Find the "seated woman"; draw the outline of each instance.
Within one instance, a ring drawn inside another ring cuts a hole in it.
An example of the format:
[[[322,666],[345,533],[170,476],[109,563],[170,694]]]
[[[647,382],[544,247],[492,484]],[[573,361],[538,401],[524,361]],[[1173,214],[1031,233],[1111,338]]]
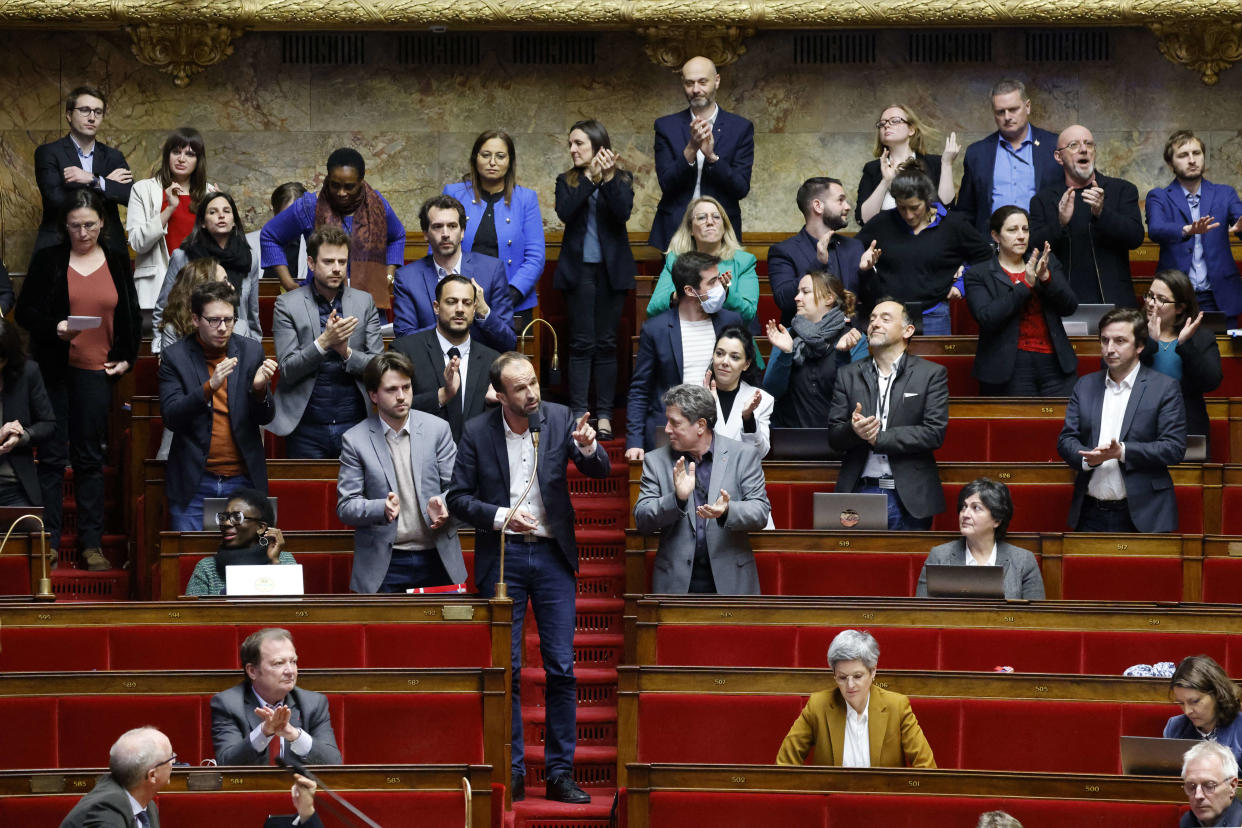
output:
[[[999,249],[996,256],[969,269],[964,276],[966,302],[980,329],[973,372],[985,396],[1068,396],[1077,378],[1077,358],[1060,319],[1077,310],[1078,300],[1049,244],[1027,257],[1030,235],[1028,214],[1023,208],[1011,205],[996,209],[990,220],[991,237]]]
[[[198,561],[186,588],[186,596],[216,596],[225,594],[225,571],[227,566],[265,564],[293,565],[297,562],[286,549],[281,531],[273,525],[275,521],[271,505],[266,495],[256,489],[242,489],[235,492],[228,501],[224,511],[216,516],[221,535],[221,543],[216,555]]]
[[[1045,590],[1040,569],[1032,553],[1002,541],[1013,514],[1013,504],[1008,488],[1003,484],[982,476],[962,488],[958,496],[959,528],[962,538],[932,548],[920,574],[915,596],[927,597],[927,565],[971,565],[1004,567],[1004,598],[1035,600],[1045,599]]]
[[[152,348],[157,354],[180,339],[196,332],[190,306],[190,296],[197,285],[210,281],[225,281],[228,273],[212,258],[202,258],[189,261],[175,276],[175,280],[169,292],[156,335],[160,342],[160,349]]]
[[[778,765],[802,765],[813,749],[813,764],[852,767],[903,767],[936,768],[935,760],[906,696],[873,686],[879,652],[878,642],[869,633],[848,629],[838,634],[830,644],[827,655],[829,665],[835,675],[837,688],[814,693],[784,739],[776,760]],[[879,743],[879,753],[872,755],[871,744]],[[833,741],[833,731],[842,735],[839,741]]]
[[[1242,758],[1242,721],[1239,717],[1240,704],[1238,687],[1229,678],[1222,667],[1211,657],[1200,655],[1185,658],[1176,669],[1170,681],[1170,697],[1182,708],[1183,713],[1169,719],[1163,731],[1163,738],[1198,739],[1214,741],[1231,750],[1236,758]]]
[[[1180,381],[1185,406],[1187,434],[1208,435],[1210,429],[1204,394],[1218,388],[1223,378],[1221,358],[1214,332],[1201,324],[1203,318],[1189,277],[1179,270],[1164,270],[1156,273],[1144,300],[1150,340],[1142,354],[1143,359],[1150,355],[1152,369]]]
[[[40,506],[43,501],[35,464],[34,449],[53,436],[56,428],[56,416],[47,393],[38,365],[27,357],[20,330],[15,323],[0,318],[0,399],[3,423],[0,427],[0,506],[9,507]]]
[[[755,318],[759,294],[756,257],[742,249],[728,216],[716,199],[704,196],[694,200],[689,204],[678,229],[670,242],[663,269],[647,306],[648,318],[668,309],[675,291],[672,276],[672,267],[678,256],[690,250],[708,253],[720,258],[718,270],[723,288],[720,297],[710,296],[704,303],[704,308],[710,315],[722,307],[738,313],[748,325]]]
[[[774,320],[767,320],[766,333],[772,347],[769,364],[763,380],[764,389],[783,404],[773,413],[773,425],[786,428],[823,428],[828,422],[836,371],[839,365],[848,363],[850,349],[862,339],[862,333],[848,324],[855,311],[855,296],[845,289],[839,279],[822,271],[816,271],[802,276],[794,301],[797,312],[788,330]]]

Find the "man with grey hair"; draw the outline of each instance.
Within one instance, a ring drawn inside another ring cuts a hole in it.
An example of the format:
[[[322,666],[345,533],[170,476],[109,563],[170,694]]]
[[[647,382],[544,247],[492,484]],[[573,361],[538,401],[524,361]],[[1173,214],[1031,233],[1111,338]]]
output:
[[[1203,741],[1190,748],[1184,755],[1182,777],[1191,810],[1183,815],[1179,824],[1180,828],[1196,828],[1200,826],[1242,826],[1242,803],[1235,798],[1238,785],[1238,763],[1232,751],[1215,741]]]
[[[1041,187],[1055,183],[1060,177],[1060,169],[1054,158],[1056,135],[1029,124],[1030,101],[1023,82],[1006,78],[997,83],[990,91],[991,110],[997,127],[996,131],[967,147],[964,158],[963,176],[955,210],[965,213],[984,237],[988,238],[988,223],[993,212],[1003,206],[1016,205],[1026,210],[1032,198]]]
[[[99,777],[93,790],[79,801],[60,824],[61,828],[159,828],[158,808],[154,800],[156,793],[168,784],[176,756],[167,737],[156,728],[147,726],[127,731],[111,746],[109,757],[109,773]]]
[[[640,533],[661,535],[653,573],[652,593],[674,593],[760,594],[760,587],[755,562],[747,533],[765,528],[770,511],[760,457],[750,445],[714,434],[717,408],[713,394],[701,385],[685,384],[672,387],[663,397],[669,445],[646,454],[634,516]]]

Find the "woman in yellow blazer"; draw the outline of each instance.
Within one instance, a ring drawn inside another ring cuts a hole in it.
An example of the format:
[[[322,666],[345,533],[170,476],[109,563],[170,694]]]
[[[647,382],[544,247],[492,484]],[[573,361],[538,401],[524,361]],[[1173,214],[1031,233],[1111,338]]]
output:
[[[776,760],[779,765],[802,765],[810,751],[814,749],[813,764],[852,767],[904,767],[936,768],[935,760],[906,696],[873,686],[879,653],[878,643],[869,633],[846,629],[835,637],[828,650],[828,661],[838,688],[814,693],[784,739]]]

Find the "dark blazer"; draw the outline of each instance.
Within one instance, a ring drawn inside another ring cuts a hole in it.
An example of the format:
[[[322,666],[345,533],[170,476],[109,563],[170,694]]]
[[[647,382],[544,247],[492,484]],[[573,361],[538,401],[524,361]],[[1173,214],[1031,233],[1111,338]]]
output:
[[[1125,462],[1121,465],[1131,520],[1138,531],[1148,533],[1176,532],[1178,528],[1178,509],[1169,467],[1181,462],[1185,456],[1186,436],[1185,410],[1179,386],[1173,379],[1141,365],[1130,395],[1119,438],[1125,445]],[[1068,520],[1070,527],[1077,527],[1092,470],[1083,470],[1081,451],[1098,447],[1106,371],[1102,370],[1079,378],[1068,401],[1064,426],[1058,440],[1058,453],[1077,474]]]
[[[682,383],[684,369],[680,319],[676,306],[646,320],[641,328],[637,355],[628,395],[626,417],[626,447],[651,450],[655,447],[656,433],[666,422],[662,397],[669,388]],[[717,335],[730,324],[742,325],[741,317],[733,311],[721,310],[712,317],[713,326]]]
[[[249,734],[261,721],[254,711],[260,704],[249,681],[245,681],[214,695],[211,700],[212,742],[217,763],[221,765],[269,765],[270,761],[267,751],[256,751],[250,743]],[[309,765],[342,765],[342,755],[337,745],[329,714],[328,698],[320,693],[295,687],[286,696],[283,703],[290,708],[290,722],[292,726],[307,731],[313,739],[312,751],[300,761]]]
[[[947,427],[949,394],[946,368],[907,352],[902,358],[889,394],[888,427],[880,432],[873,450],[887,454],[899,498],[913,517],[923,518],[934,516],[946,509],[943,492],[933,452],[942,445]],[[878,400],[878,377],[873,360],[862,360],[838,370],[829,420],[829,441],[832,448],[845,454],[837,480],[836,491],[853,492],[861,478],[871,446],[853,431],[851,419],[857,403],[861,402],[863,413],[875,414]]]
[[[463,276],[475,280],[483,290],[489,309],[488,317],[484,320],[476,318],[471,328],[472,337],[485,343],[499,351],[512,350],[516,342],[516,335],[513,330],[513,311],[508,292],[508,283],[503,265],[499,260],[489,256],[463,251],[459,268]],[[394,336],[400,337],[434,327],[437,321],[433,308],[438,281],[435,264],[430,254],[397,269],[393,286]]]
[[[859,211],[862,205],[874,192],[882,182],[883,178],[881,171],[880,158],[875,158],[865,163],[859,183],[855,205],[855,220],[860,227],[864,222]],[[916,155],[917,159],[923,164],[934,187],[938,190],[941,176],[942,162],[940,155]]]
[[[996,151],[1001,137],[999,131],[995,131],[986,137],[969,145],[964,154],[963,176],[954,210],[964,213],[968,219],[984,237],[988,237],[990,219],[992,212],[992,194]],[[1034,188],[1036,192],[1063,179],[1063,170],[1054,157],[1057,141],[1055,134],[1031,125],[1032,154],[1035,170]]]
[[[691,110],[687,108],[677,113],[663,116],[655,121],[654,157],[661,194],[648,241],[650,246],[665,252],[694,193],[697,167],[686,163],[683,151],[690,139]],[[740,241],[742,237],[740,202],[749,192],[754,155],[754,126],[748,119],[725,111],[721,106],[714,123],[714,153],[719,157],[716,163],[704,163],[700,183],[701,195],[714,198],[721,203]]]
[[[768,253],[768,276],[774,300],[781,313],[781,322],[787,328],[796,312],[794,301],[800,279],[808,272],[824,270],[839,278],[846,289],[859,295],[859,262],[865,249],[855,238],[835,233],[829,243],[829,261],[826,265],[819,262],[817,255],[817,241],[804,227],[798,233],[770,247]]]
[[[490,365],[500,354],[473,337],[470,341],[470,351],[466,366],[466,382],[447,406],[439,406],[438,390],[444,386],[444,357],[434,328],[398,338],[392,342],[391,349],[405,354],[414,364],[412,408],[441,417],[449,423],[455,443],[460,441],[464,423],[485,411]]]
[[[0,315],[7,315],[10,310],[14,307],[16,300],[15,294],[9,272],[3,261],[0,261]]]
[[[1032,552],[999,540],[996,544],[996,563],[1003,568],[1005,599],[1044,600],[1045,588],[1039,567]],[[927,565],[963,565],[965,560],[966,544],[963,538],[932,547],[921,571],[916,589],[916,597],[928,597],[927,584]]]
[[[132,811],[127,792],[109,773],[98,777],[95,787],[77,803],[60,824],[60,828],[138,828]],[[160,828],[157,804],[153,799],[145,809],[151,828]]]
[[[56,426],[56,418],[37,365],[27,359],[19,376],[13,382],[5,382],[2,395],[3,422],[18,420],[26,431],[26,437],[6,456],[30,504],[42,505],[42,494],[36,474],[32,449],[52,436]]]
[[[62,241],[58,226],[60,215],[72,191],[88,185],[65,183],[62,170],[67,167],[82,167],[76,146],[68,134],[61,138],[38,147],[34,155],[36,181],[42,199],[42,215],[35,244],[35,251],[56,245]],[[129,168],[122,152],[96,140],[92,165],[92,175],[104,178],[104,227],[99,243],[116,254],[128,255],[124,226],[119,217],[118,205],[128,205],[132,184],[124,184],[107,179],[108,175],[118,168]]]
[[[1142,245],[1144,234],[1136,187],[1130,182],[1097,174],[1094,179],[1105,192],[1104,203],[1100,216],[1094,217],[1079,193],[1076,197],[1074,214],[1069,224],[1063,227],[1059,224],[1058,203],[1067,188],[1064,179],[1040,190],[1030,203],[1030,250],[1041,249],[1047,241],[1067,272],[1071,286],[1081,303],[1093,303],[1100,296],[1103,303],[1132,307],[1137,305],[1130,273],[1129,251]]]
[[[1200,184],[1200,216],[1214,216],[1221,226],[1200,236],[1208,281],[1217,304],[1225,314],[1236,316],[1242,312],[1242,278],[1231,251],[1228,229],[1242,217],[1242,202],[1234,188],[1204,180]],[[1151,189],[1146,196],[1146,211],[1148,235],[1161,246],[1157,270],[1176,269],[1189,274],[1193,256],[1194,237],[1183,237],[1181,229],[1192,221],[1185,193],[1176,179],[1166,187]]]
[[[558,175],[555,185],[555,212],[564,224],[562,244],[554,276],[553,286],[561,291],[576,288],[583,275],[583,247],[587,231],[590,195],[597,191],[596,220],[602,263],[613,291],[626,291],[635,288],[636,265],[628,238],[626,223],[632,212],[634,192],[632,175],[618,170],[611,180],[597,186],[585,175],[578,175],[578,186],[570,187],[566,172]]]
[[[492,527],[497,510],[510,504],[510,477],[502,410],[498,408],[467,422],[460,445],[447,500],[451,514],[475,528],[475,583],[481,589],[491,589],[499,562],[499,533]],[[579,568],[574,526],[574,511],[567,486],[566,467],[570,459],[583,474],[596,478],[606,478],[610,471],[609,456],[597,440],[595,453],[589,457],[583,454],[571,436],[575,423],[567,407],[544,401],[541,406],[544,420],[538,451],[538,481],[551,533],[568,565],[575,573]]]
[[[1037,281],[1033,289],[1023,284],[1014,284],[1000,265],[998,258],[993,257],[991,261],[973,266],[964,274],[965,296],[969,308],[979,325],[980,331],[972,375],[982,382],[997,384],[1006,382],[1012,377],[1018,346],[1020,321],[1025,305],[1033,294],[1039,297],[1055,355],[1062,372],[1069,374],[1077,371],[1077,358],[1060,319],[1073,313],[1078,308],[1078,302],[1055,256],[1049,264],[1050,279],[1046,283]]]
[[[70,301],[68,289],[68,265],[71,252],[67,244],[38,250],[33,257],[15,312],[15,319],[30,335],[31,355],[39,365],[45,382],[49,385],[62,380],[67,375],[70,345],[56,335],[56,326],[70,315]],[[107,358],[112,361],[127,361],[132,369],[137,358],[140,341],[141,319],[127,251],[119,254],[105,248],[105,257],[117,294],[117,303],[113,316],[113,342]]]
[[[1210,435],[1210,425],[1204,395],[1218,388],[1223,380],[1221,358],[1214,331],[1202,325],[1185,343],[1176,346],[1176,351],[1182,361],[1182,375],[1180,383],[1186,415],[1187,434]],[[1148,366],[1160,345],[1156,340],[1150,337],[1141,355],[1142,362]]]
[[[162,418],[165,426],[175,432],[166,467],[166,493],[170,501],[184,505],[191,500],[203,475],[211,441],[212,409],[204,398],[203,386],[209,379],[206,357],[197,335],[191,335],[178,341],[163,352],[158,372]],[[255,399],[252,389],[253,377],[265,358],[262,344],[246,337],[231,336],[226,347],[226,355],[239,360],[228,380],[229,421],[249,478],[256,489],[267,491],[267,477],[264,448],[260,427],[271,422],[275,414],[274,398],[270,384],[262,401]]]

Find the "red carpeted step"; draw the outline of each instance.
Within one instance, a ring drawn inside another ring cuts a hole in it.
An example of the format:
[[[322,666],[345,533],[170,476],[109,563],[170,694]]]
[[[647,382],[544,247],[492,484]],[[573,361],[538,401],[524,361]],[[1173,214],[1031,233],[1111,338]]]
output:
[[[604,633],[580,633],[575,636],[574,647],[574,657],[575,669],[601,667],[615,668],[619,665],[624,649],[624,636],[620,634]],[[542,658],[539,648],[539,639],[531,627],[527,627],[524,651],[524,665],[530,667],[542,667]]]
[[[618,565],[624,570],[625,552],[625,532],[614,528],[594,529],[587,529],[579,527],[575,531],[580,569],[592,563],[609,563]]]
[[[577,594],[579,598],[608,598],[621,599],[624,595],[624,560],[619,558],[614,560],[580,560],[580,567],[577,580]],[[619,553],[623,556],[624,550],[623,546],[618,550],[612,550],[613,554]]]
[[[574,765],[574,780],[585,789],[616,788],[616,773],[617,751],[616,747],[590,746],[579,745],[575,750]],[[531,788],[541,788],[545,785],[544,746],[527,743],[525,751],[527,797],[531,795]]]
[[[580,497],[574,499],[576,533],[585,530],[610,530],[624,532],[629,523],[630,509],[628,497]]]
[[[129,571],[115,570],[96,572],[61,567],[51,572],[52,591],[56,596],[58,602],[77,601],[123,601],[129,598]]]
[[[533,788],[528,784],[526,791],[527,800],[513,804],[513,810],[505,814],[505,828],[608,828],[609,816],[616,790],[599,788],[587,788],[587,793],[593,796],[588,805],[572,805],[544,800],[543,785]]]
[[[578,747],[590,746],[595,747],[617,747],[617,711],[615,707],[585,707],[577,711],[576,718]],[[546,744],[545,724],[546,708],[535,707],[522,709],[525,727],[524,736],[526,744],[530,746]]]
[[[586,707],[615,707],[617,703],[617,670],[612,668],[575,668],[579,711]],[[545,707],[545,676],[542,668],[523,667],[520,672],[522,686],[521,695],[524,708]]]

